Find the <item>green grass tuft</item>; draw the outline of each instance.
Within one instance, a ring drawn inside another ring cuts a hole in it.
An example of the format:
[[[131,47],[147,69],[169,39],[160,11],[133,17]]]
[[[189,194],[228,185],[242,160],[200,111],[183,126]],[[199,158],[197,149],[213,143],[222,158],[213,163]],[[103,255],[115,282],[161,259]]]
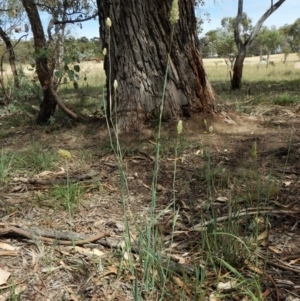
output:
[[[25,170],[34,173],[38,173],[47,170],[51,170],[56,164],[58,160],[57,154],[52,151],[50,147],[45,148],[38,143],[32,143],[27,151],[19,153],[14,156],[13,165],[15,169]]]
[[[2,150],[0,156],[0,183],[5,181],[6,178],[10,169],[13,156],[9,156],[6,151]]]
[[[50,195],[53,200],[54,204],[53,208],[59,208],[63,207],[66,210],[70,210],[71,212],[77,209],[80,204],[83,194],[84,196],[85,188],[79,183],[73,183],[68,181],[65,185],[54,185],[54,188],[50,191]]]

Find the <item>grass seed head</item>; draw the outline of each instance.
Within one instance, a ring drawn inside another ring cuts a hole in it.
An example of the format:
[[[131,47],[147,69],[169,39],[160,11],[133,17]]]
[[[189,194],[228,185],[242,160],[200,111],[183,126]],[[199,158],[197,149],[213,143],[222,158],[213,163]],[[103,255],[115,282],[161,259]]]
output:
[[[66,150],[59,149],[58,152],[59,155],[63,158],[68,160],[72,158],[72,156],[70,152]]]
[[[108,17],[105,22],[107,27],[111,28],[110,27],[112,26],[112,22],[110,18]]]
[[[178,0],[173,0],[172,5],[170,16],[170,21],[172,25],[175,25],[179,19],[179,11]]]

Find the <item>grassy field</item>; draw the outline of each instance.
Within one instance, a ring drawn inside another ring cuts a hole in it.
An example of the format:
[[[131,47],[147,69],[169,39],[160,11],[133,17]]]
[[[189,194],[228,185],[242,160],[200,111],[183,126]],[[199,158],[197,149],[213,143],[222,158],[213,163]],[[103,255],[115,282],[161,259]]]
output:
[[[143,132],[117,135],[105,125],[102,108],[104,76],[102,63],[86,62],[81,65],[80,89],[74,90],[71,83],[62,85],[60,94],[67,105],[77,112],[95,117],[85,124],[73,123],[58,110],[50,125],[44,127],[35,125],[36,111],[31,108],[40,104],[41,89],[34,81],[34,74],[23,64],[22,89],[17,90],[15,101],[7,107],[0,108],[0,263],[0,300],[126,300],[249,301],[297,300],[300,294],[299,283],[299,255],[300,243],[299,210],[300,140],[299,106],[300,70],[294,68],[293,60],[297,57],[290,55],[285,65],[280,62],[281,56],[273,56],[274,65],[257,67],[258,58],[246,58],[242,91],[231,91],[227,67],[221,59],[204,60],[204,65],[218,98],[218,114],[213,118],[198,116],[183,120],[183,131],[178,133],[177,122],[163,123],[160,141],[160,151],[157,157],[157,122]],[[155,168],[157,167],[157,189],[153,192]]]
[[[258,68],[259,57],[247,57],[244,62],[244,67],[243,80],[245,83],[259,81],[267,82],[268,81],[275,81],[279,82],[287,80],[297,80],[299,77],[300,69],[294,69],[294,62],[299,60],[298,55],[294,53],[289,55],[285,64],[282,63],[283,58],[282,54],[271,55],[270,60],[274,63],[267,68],[265,64],[261,64]],[[99,63],[95,61],[89,61],[80,63],[81,70],[80,73],[80,79],[79,84],[82,86],[99,86],[103,85],[105,81],[105,77],[103,69],[103,62]],[[213,58],[211,59],[203,59],[204,66],[211,82],[225,82],[230,80],[229,75],[229,70],[223,58]],[[16,66],[22,69],[23,72],[32,79],[36,77],[36,75],[30,65],[20,64]],[[5,78],[9,78],[11,74],[9,65],[4,65],[5,74]],[[71,83],[65,87],[72,87]]]
[[[282,63],[283,57],[282,53],[275,55],[271,55],[270,59],[274,64],[269,65],[267,69],[265,64],[261,64],[258,66],[260,59],[259,57],[254,57],[246,58],[244,62],[243,81],[244,83],[260,81],[266,82],[269,81],[275,81],[280,82],[288,80],[294,80],[299,79],[300,69],[295,69],[294,66],[295,61],[299,61],[299,57],[295,54],[290,54],[287,59],[286,64]],[[203,60],[205,68],[210,80],[213,82],[218,81],[230,81],[229,73],[229,69],[228,69],[224,59],[216,58],[214,59],[205,59]]]
[[[226,65],[224,59],[220,58],[204,58],[203,61],[205,66],[214,65]],[[251,57],[246,57],[244,63],[246,65],[255,65],[255,66],[259,63],[260,59],[260,57],[258,56],[255,56]],[[272,61],[276,64],[278,63],[282,63],[284,56],[283,54],[274,54],[270,56],[270,61]],[[292,62],[299,61],[299,58],[297,54],[295,53],[293,53],[288,55],[287,60],[288,62]]]

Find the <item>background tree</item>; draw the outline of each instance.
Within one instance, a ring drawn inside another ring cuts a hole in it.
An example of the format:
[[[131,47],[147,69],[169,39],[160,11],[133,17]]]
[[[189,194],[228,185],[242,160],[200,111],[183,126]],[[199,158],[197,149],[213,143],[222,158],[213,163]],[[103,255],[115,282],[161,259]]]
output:
[[[151,0],[137,1],[133,0],[121,1],[97,0],[99,12],[100,32],[104,47],[111,50],[109,54],[105,56],[104,66],[107,77],[107,87],[112,86],[112,82],[116,79],[118,83],[116,102],[112,104],[113,110],[118,116],[118,125],[120,130],[129,130],[133,129],[140,130],[145,122],[158,115],[161,102],[169,49],[170,51],[170,66],[165,97],[164,120],[186,116],[199,112],[213,113],[215,97],[205,73],[199,51],[200,46],[196,31],[195,4],[194,0],[179,1],[179,21],[175,28],[173,43],[170,50],[170,41],[172,29],[169,18],[172,0]],[[111,17],[112,25],[110,29],[104,24],[107,17]]]
[[[13,33],[19,33],[23,31],[22,28],[26,27],[24,11],[22,4],[20,0],[0,0],[0,25],[4,31],[5,31],[8,36],[12,36]]]
[[[288,40],[288,37],[280,27],[279,30],[278,30],[281,36],[281,42],[280,44],[281,50],[284,56],[283,63],[287,63],[286,62],[288,56],[292,51],[291,45],[290,44]]]
[[[248,37],[243,35],[243,28],[242,24],[243,18],[243,0],[238,0],[238,11],[236,19],[235,30],[234,29],[235,41],[237,46],[238,52],[234,65],[233,72],[233,76],[231,82],[231,87],[233,90],[241,88],[242,81],[243,65],[247,52],[252,43],[257,35],[265,20],[283,4],[286,0],[278,0],[275,4],[271,0],[271,5],[269,9],[263,14],[256,24]]]
[[[47,45],[42,24],[41,21],[36,4],[35,4],[34,0],[21,0],[28,16],[29,21],[31,25],[31,29],[34,37],[34,42],[35,52],[36,70],[40,83],[43,88],[43,100],[40,106],[40,109],[37,121],[40,124],[46,123],[54,113],[57,104],[53,95],[51,87],[52,83],[52,75],[51,68],[49,68],[47,55],[48,55]]]
[[[253,30],[252,19],[248,17],[248,15],[244,12],[242,13],[241,22],[241,37],[242,35],[243,39],[247,39],[249,36],[252,30]],[[233,32],[235,31],[237,18],[235,17],[224,17],[221,21],[221,25],[223,29],[229,32]]]
[[[203,26],[204,22],[210,22],[210,15],[208,12],[204,12],[201,8],[205,5],[205,1],[203,0],[195,0],[195,6],[196,24],[196,31],[199,36],[203,31]]]
[[[205,37],[201,39],[202,51],[206,56],[211,57],[216,54],[220,57],[224,58],[227,65],[230,63],[231,70],[233,67],[234,59],[237,53],[237,50],[234,37],[234,30],[236,22],[236,18],[226,17],[221,20],[221,28],[216,28],[218,29],[208,31],[205,35]],[[243,32],[244,38],[247,38],[252,28],[252,20],[248,17],[246,13],[243,13],[242,20],[243,28]]]
[[[216,46],[217,38],[217,30],[211,30],[207,32],[204,37],[200,38],[201,51],[204,57],[208,57],[212,58],[215,54],[217,54]]]
[[[298,18],[293,24],[287,25],[287,24],[279,28],[279,30],[283,35],[288,43],[291,50],[291,52],[300,52],[300,18]]]
[[[232,31],[228,31],[223,28],[217,28],[219,29],[209,31],[205,35],[200,41],[202,48],[202,53],[204,53],[206,57],[212,57],[216,56],[221,57],[225,59],[226,64],[232,68],[233,60],[236,54],[236,46],[234,40],[233,33]]]
[[[28,16],[34,38],[36,69],[39,81],[43,89],[43,100],[40,106],[40,110],[38,115],[37,122],[41,124],[47,123],[54,113],[57,105],[70,117],[76,120],[80,120],[82,118],[67,108],[63,103],[56,92],[57,84],[54,82],[54,71],[57,65],[57,56],[51,54],[51,45],[53,49],[53,45],[50,37],[50,44],[46,39],[39,13],[38,6],[52,14],[52,25],[64,25],[68,23],[80,23],[95,17],[95,14],[88,16],[91,1],[87,0],[81,1],[58,1],[41,0],[38,4],[33,0],[21,0]],[[69,56],[63,56],[63,70],[71,80],[76,80],[76,74],[80,69],[79,65],[74,65],[72,70],[70,67],[70,63],[72,63],[72,59],[76,60],[77,57],[73,58]],[[58,39],[59,43],[57,49],[64,46],[64,40]],[[61,79],[62,75],[62,71],[56,71],[55,75]],[[48,25],[48,34],[52,35],[51,30]],[[57,20],[60,16],[63,20]],[[57,28],[61,29],[61,27],[55,27]],[[55,34],[58,34],[56,30]]]
[[[269,28],[264,26],[265,27],[262,27],[257,36],[257,41],[260,46],[260,59],[262,62],[262,58],[264,53],[267,55],[266,62],[267,63],[266,67],[268,67],[269,63],[270,55],[276,51],[280,50],[281,43],[283,38],[280,32],[273,25],[270,30]]]
[[[15,62],[16,57],[15,56],[14,47],[12,44],[10,36],[12,36],[13,32],[22,32],[21,26],[23,21],[24,11],[19,0],[7,0],[5,1],[0,1],[0,36],[7,48],[4,50],[0,59],[1,63],[0,70],[1,68],[0,79],[0,83],[4,94],[6,99],[5,101],[6,105],[10,100],[10,94],[6,88],[4,83],[3,70],[3,66],[4,56],[8,53],[8,60],[10,65],[14,80],[14,87],[19,88],[20,84],[17,70]]]
[[[49,51],[38,9],[34,0],[21,0],[26,11],[31,27],[34,38],[35,57],[36,65],[36,70],[40,84],[41,84],[43,92],[43,100],[40,106],[40,109],[36,123],[43,124],[47,123],[54,114],[57,104],[58,104],[62,111],[75,120],[80,120],[80,117],[65,106],[59,97],[55,90],[56,86],[53,81],[53,74],[55,63],[55,58],[48,59],[49,55]],[[74,71],[70,69],[68,65],[72,60],[67,56],[64,60],[64,69],[67,71],[70,78],[74,77]]]
[[[230,66],[231,70],[233,68],[234,58],[236,54],[236,46],[234,42],[234,40],[233,33],[229,31],[222,29],[221,29],[217,31],[216,40],[216,44],[215,42],[217,52],[220,56],[224,58],[227,65],[228,67],[230,61]]]
[[[68,24],[74,23],[81,27],[83,22],[91,19],[98,15],[97,14],[96,8],[91,0],[74,0],[70,1],[56,0],[40,0],[37,3],[38,7],[41,11],[46,12],[51,16],[47,29],[48,39],[47,44],[49,53],[52,58],[52,68],[61,71],[56,74],[62,75],[65,64],[64,58],[65,56],[65,38],[68,33],[66,30]],[[73,76],[76,74],[69,74],[70,79],[74,81],[74,84],[77,84],[77,79]],[[89,41],[86,37],[82,42],[87,42]],[[61,75],[59,79],[54,79],[59,82]],[[74,51],[73,56],[74,58]]]

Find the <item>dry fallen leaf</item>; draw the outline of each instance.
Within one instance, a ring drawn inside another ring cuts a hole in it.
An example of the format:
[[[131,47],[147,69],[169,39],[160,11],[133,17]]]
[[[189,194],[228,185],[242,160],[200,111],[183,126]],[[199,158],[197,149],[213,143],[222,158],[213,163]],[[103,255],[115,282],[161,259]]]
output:
[[[0,251],[0,256],[16,256],[20,253],[18,251]]]
[[[209,300],[210,301],[218,301],[219,300],[215,295],[213,292],[211,295],[210,293]]]
[[[225,290],[230,290],[234,288],[237,284],[237,281],[233,280],[231,281],[229,281],[225,283],[223,282],[219,282],[217,285],[217,289],[222,291]]]
[[[179,263],[181,264],[185,264],[186,262],[185,258],[184,258],[181,256],[175,254],[174,253],[171,257]]]
[[[14,246],[1,242],[0,243],[0,249],[7,250],[16,251],[20,249],[22,247],[18,247]]]
[[[66,291],[68,291],[70,294],[70,300],[76,301],[80,301],[79,300],[75,294],[72,290],[72,289],[67,287],[66,289],[65,287]]]
[[[44,273],[47,273],[55,271],[61,268],[60,266],[56,267],[54,267],[44,268],[40,270]]]
[[[11,274],[11,273],[8,272],[0,268],[0,285],[2,285],[6,283]]]
[[[181,279],[181,278],[174,276],[173,279],[178,286],[182,288],[188,293],[190,294],[191,293],[187,286]]]
[[[84,248],[76,246],[74,249],[74,250],[80,254],[86,255],[87,256],[91,256],[95,255],[100,257],[104,255],[104,253],[97,249]]]
[[[269,249],[273,251],[273,252],[277,254],[281,254],[282,252],[282,250],[280,250],[277,248],[273,246],[268,246]]]
[[[129,259],[129,257],[128,252],[124,252],[123,256],[124,260],[128,261]]]
[[[299,262],[300,261],[300,257],[298,257],[298,258],[290,261],[289,264],[289,265],[293,265]]]
[[[118,273],[118,271],[116,267],[114,266],[110,266],[106,268],[109,269],[101,273],[99,277],[97,278],[96,285],[100,285],[101,283],[101,279],[107,276],[108,275],[112,274],[117,275]]]
[[[266,230],[262,232],[262,234],[261,232],[257,238],[258,241],[266,239],[268,235],[268,231]]]
[[[217,198],[217,201],[220,202],[228,202],[228,199],[225,197],[220,196],[220,197]]]
[[[107,269],[112,273],[116,274],[117,276],[118,271],[116,267],[114,266],[108,266]]]
[[[257,273],[258,274],[263,275],[264,273],[264,271],[253,265],[247,260],[246,259],[245,263],[249,269],[250,270],[251,270]]]

